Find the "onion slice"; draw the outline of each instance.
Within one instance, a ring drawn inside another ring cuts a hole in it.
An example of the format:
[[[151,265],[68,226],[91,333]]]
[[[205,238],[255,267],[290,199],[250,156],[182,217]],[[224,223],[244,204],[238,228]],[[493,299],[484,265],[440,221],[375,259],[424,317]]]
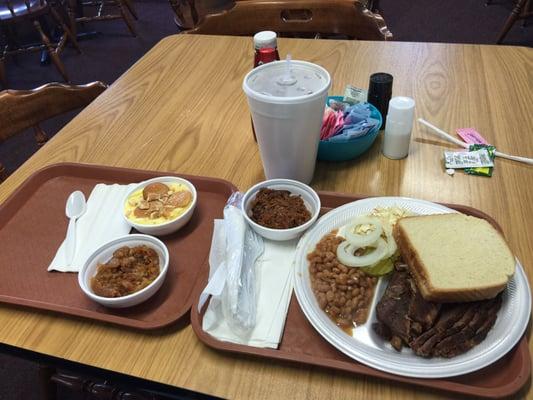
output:
[[[361,256],[354,255],[355,251],[363,246],[354,246],[350,241],[345,241],[339,244],[337,248],[337,258],[342,264],[348,267],[367,267],[376,263],[386,256],[389,250],[388,246],[384,239],[380,238],[375,243],[376,249],[369,253]]]
[[[381,221],[377,218],[366,216],[361,216],[354,219],[345,229],[344,235],[347,241],[358,248],[372,246],[377,242],[381,235],[383,231],[383,227]],[[374,229],[364,234],[356,233],[356,228],[361,225],[372,225]]]
[[[388,251],[386,257],[392,257],[395,253],[397,249],[397,245],[392,234],[393,233],[388,230],[386,230],[386,236]]]

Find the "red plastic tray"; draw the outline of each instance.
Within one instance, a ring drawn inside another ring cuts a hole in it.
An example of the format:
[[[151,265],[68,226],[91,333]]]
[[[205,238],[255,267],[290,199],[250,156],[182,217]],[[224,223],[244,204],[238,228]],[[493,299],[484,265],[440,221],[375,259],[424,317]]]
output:
[[[264,349],[224,342],[218,340],[202,330],[203,309],[201,315],[197,311],[197,307],[193,306],[191,312],[191,324],[194,331],[201,341],[212,348],[232,353],[245,354],[267,359],[273,359],[343,371],[355,374],[374,377],[423,387],[451,392],[456,395],[471,395],[488,398],[500,398],[517,393],[528,381],[531,374],[531,360],[526,337],[524,336],[511,352],[495,363],[479,371],[465,375],[446,379],[421,379],[398,376],[370,368],[348,357],[333,347],[316,332],[303,313],[294,295],[292,296],[282,340],[278,349]],[[365,197],[322,192],[320,196],[324,212],[341,205]],[[465,206],[444,204],[463,213],[486,219],[501,231],[500,227],[492,218],[478,210]],[[198,298],[202,288],[198,288],[194,304],[198,304]]]
[[[172,324],[187,314],[192,303],[196,285],[202,286],[208,272],[207,262],[213,227],[213,219],[221,217],[227,198],[236,188],[230,182],[211,178],[101,166],[63,163],[44,168],[31,176],[0,206],[0,240],[2,251],[0,259],[0,302],[52,311],[140,329],[156,329]],[[194,184],[198,193],[198,203],[190,222],[178,232],[161,238],[169,248],[170,260],[168,273],[162,288],[149,300],[137,306],[126,309],[112,309],[104,307],[88,299],[78,286],[76,273],[47,272],[47,268],[59,246],[65,237],[68,221],[64,214],[66,199],[73,190],[81,190],[87,197],[97,183],[128,183],[137,182],[163,175],[174,175],[184,177]]]

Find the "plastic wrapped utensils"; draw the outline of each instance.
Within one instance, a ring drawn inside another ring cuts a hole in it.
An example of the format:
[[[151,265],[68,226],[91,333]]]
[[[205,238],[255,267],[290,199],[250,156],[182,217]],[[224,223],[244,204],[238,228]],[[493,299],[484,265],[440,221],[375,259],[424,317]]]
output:
[[[224,219],[215,224],[212,246],[209,260],[212,272],[207,286],[200,297],[199,310],[205,303],[208,297],[212,296],[212,302],[219,303],[226,323],[235,334],[245,337],[256,325],[258,291],[259,289],[258,274],[255,267],[256,261],[264,251],[264,240],[250,228],[244,219],[240,206],[242,199],[242,193],[236,192],[229,199],[224,209]]]

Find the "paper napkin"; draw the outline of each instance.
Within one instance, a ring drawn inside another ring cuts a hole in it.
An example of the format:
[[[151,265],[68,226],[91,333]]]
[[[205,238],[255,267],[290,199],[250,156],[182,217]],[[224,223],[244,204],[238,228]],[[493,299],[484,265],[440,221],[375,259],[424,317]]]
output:
[[[213,295],[203,318],[203,330],[219,340],[256,347],[277,348],[280,342],[293,289],[293,258],[298,240],[279,242],[264,239],[265,250],[256,263],[257,278],[260,286],[258,299],[256,323],[255,327],[245,338],[234,333],[226,323],[220,303],[216,296],[222,292],[221,281],[224,277],[224,263],[217,262],[222,256],[220,243],[224,243],[224,225],[222,220],[215,220],[215,226],[210,257],[210,276],[208,285],[205,292]],[[204,303],[200,302],[199,307]]]
[[[91,254],[100,246],[118,237],[128,234],[132,228],[125,221],[122,215],[123,211],[123,200],[127,193],[136,184],[126,185],[114,185],[96,184],[88,199],[86,212],[76,222],[76,241],[74,255],[72,263],[69,266],[66,261],[66,254],[64,241],[60,246],[54,258],[48,267],[48,271],[54,270],[64,272],[78,272]]]

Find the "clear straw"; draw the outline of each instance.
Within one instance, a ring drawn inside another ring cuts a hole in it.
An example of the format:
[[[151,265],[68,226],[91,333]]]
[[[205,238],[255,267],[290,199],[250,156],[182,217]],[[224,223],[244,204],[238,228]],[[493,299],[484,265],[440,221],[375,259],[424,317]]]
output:
[[[291,76],[291,62],[292,58],[290,52],[286,57],[286,63],[285,76],[285,80],[290,80]]]
[[[296,79],[293,77],[291,72],[292,70],[292,64],[291,62],[292,58],[290,54],[287,54],[286,58],[285,69],[284,75],[278,81],[278,83],[284,86],[294,85],[292,84],[296,83]]]

